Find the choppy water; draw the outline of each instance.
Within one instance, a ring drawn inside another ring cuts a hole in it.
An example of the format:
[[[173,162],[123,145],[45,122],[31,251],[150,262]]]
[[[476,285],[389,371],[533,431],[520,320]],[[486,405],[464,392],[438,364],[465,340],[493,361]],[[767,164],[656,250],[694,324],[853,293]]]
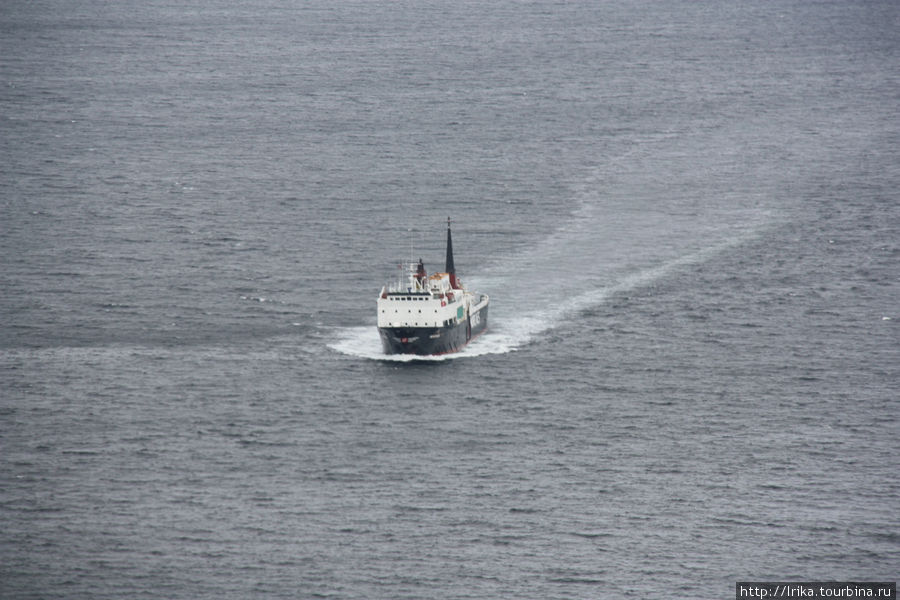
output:
[[[499,2],[109,3],[9,2],[0,11],[0,596],[6,598],[731,598],[736,580],[896,580],[900,554],[900,400],[900,77],[900,6],[893,2]],[[453,216],[457,270],[471,286],[492,295],[490,332],[460,354],[433,361],[384,360],[374,331],[374,297],[401,259],[422,256],[430,269],[441,265],[445,217]]]

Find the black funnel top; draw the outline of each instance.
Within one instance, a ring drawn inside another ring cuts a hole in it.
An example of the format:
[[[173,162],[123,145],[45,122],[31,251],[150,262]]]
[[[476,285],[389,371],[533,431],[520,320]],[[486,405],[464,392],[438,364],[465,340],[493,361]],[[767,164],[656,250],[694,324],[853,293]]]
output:
[[[455,278],[455,270],[452,247],[452,239],[450,225],[450,217],[448,217],[447,224],[448,222],[447,238],[445,271],[452,276],[451,281]]]

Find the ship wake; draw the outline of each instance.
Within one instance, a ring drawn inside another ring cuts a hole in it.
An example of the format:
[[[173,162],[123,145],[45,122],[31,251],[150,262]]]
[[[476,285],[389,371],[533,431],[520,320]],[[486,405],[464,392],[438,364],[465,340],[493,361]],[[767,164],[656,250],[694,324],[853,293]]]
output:
[[[504,303],[498,302],[493,309],[489,330],[456,353],[434,356],[402,355],[386,355],[383,351],[377,329],[372,325],[339,328],[328,347],[339,353],[366,359],[395,362],[442,361],[513,352],[527,345],[544,333],[607,301],[611,297],[650,285],[672,273],[707,260],[758,235],[758,230],[752,229],[693,252],[630,272],[608,273],[605,284],[588,285],[589,281],[568,279],[568,286],[556,281],[544,286],[516,289],[514,274],[507,270],[505,275],[488,275],[473,280],[479,289],[491,290],[495,297],[504,295],[510,289],[516,305],[530,307],[526,315],[515,315],[503,310]]]
[[[640,195],[595,173],[573,192],[577,207],[554,232],[515,254],[502,256],[496,262],[479,267],[479,276],[467,278],[470,287],[492,295],[489,330],[458,353],[433,357],[384,355],[375,325],[338,329],[328,346],[337,352],[362,358],[396,361],[448,360],[513,352],[533,342],[546,332],[607,301],[610,297],[649,285],[676,272],[707,261],[721,253],[755,239],[778,220],[778,214],[764,207],[760,199],[722,194],[707,199],[668,195],[662,192]],[[597,189],[606,190],[601,198]]]

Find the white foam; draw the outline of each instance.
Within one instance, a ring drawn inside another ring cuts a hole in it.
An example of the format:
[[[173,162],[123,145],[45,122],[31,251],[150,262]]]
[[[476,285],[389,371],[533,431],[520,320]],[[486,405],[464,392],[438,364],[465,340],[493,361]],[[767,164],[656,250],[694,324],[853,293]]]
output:
[[[492,354],[503,354],[514,350],[522,343],[516,336],[506,335],[501,332],[495,333],[489,330],[471,342],[461,352],[432,356],[408,355],[388,355],[384,353],[376,326],[341,327],[336,331],[335,340],[326,345],[331,349],[344,354],[367,359],[397,362],[424,361],[441,361]]]

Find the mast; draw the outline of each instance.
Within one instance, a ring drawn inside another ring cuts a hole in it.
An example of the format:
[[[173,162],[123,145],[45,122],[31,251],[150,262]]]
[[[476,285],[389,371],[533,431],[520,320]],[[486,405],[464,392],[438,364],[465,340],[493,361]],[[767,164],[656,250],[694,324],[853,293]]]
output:
[[[419,260],[415,277],[419,284],[420,288],[424,289],[427,278],[427,274],[423,262],[420,257]]]
[[[445,267],[445,272],[449,273],[451,287],[455,289],[459,287],[457,282],[453,257],[451,229],[451,221],[449,215],[447,221],[448,226],[447,233],[446,258]]]

